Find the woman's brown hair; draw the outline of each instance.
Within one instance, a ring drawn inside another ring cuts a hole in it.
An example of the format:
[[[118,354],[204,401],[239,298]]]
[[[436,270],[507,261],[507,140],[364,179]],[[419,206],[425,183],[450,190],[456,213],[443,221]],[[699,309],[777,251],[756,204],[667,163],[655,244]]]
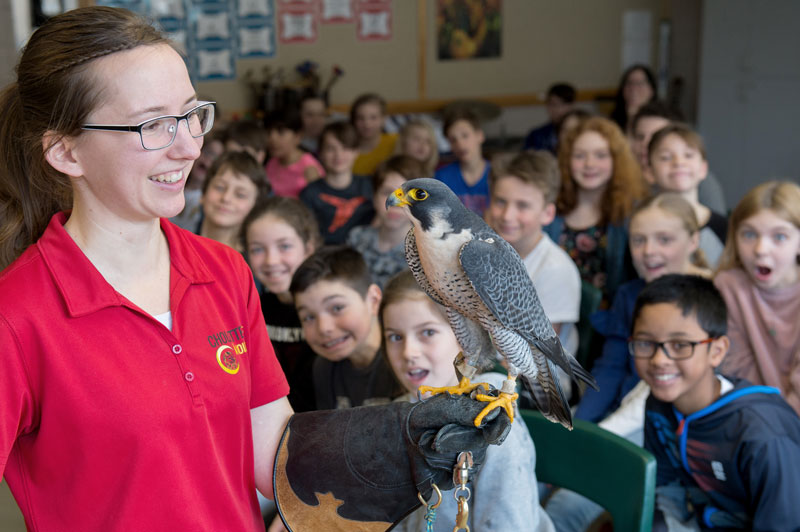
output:
[[[17,80],[5,87],[0,95],[0,178],[0,269],[5,268],[40,237],[53,214],[72,205],[72,189],[69,179],[45,161],[45,137],[50,136],[50,146],[54,139],[79,135],[88,115],[102,101],[102,81],[90,67],[94,59],[144,45],[169,44],[168,40],[144,19],[124,9],[97,6],[77,9],[52,17],[34,32],[24,49],[16,67]]]
[[[575,142],[585,132],[595,132],[602,136],[608,144],[613,161],[612,177],[608,183],[599,206],[601,213],[600,224],[622,224],[630,214],[636,202],[646,196],[646,189],[641,174],[640,167],[631,150],[624,134],[614,122],[602,117],[591,117],[582,121],[578,127],[566,134],[563,146],[559,147],[558,159],[561,176],[561,186],[556,205],[559,214],[566,215],[577,206],[578,188],[572,177],[571,158]]]
[[[372,179],[373,191],[377,191],[383,184],[389,173],[395,173],[403,177],[406,181],[419,178],[426,177],[424,169],[421,163],[412,157],[405,155],[395,155],[379,165]]]

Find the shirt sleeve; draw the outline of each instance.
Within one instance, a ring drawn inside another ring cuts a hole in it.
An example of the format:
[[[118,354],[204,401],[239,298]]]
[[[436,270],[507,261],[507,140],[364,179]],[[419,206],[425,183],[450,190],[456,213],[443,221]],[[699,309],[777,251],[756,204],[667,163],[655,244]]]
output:
[[[599,426],[624,438],[639,446],[643,446],[643,432],[644,428],[645,404],[650,392],[649,386],[644,381],[640,381],[623,399],[619,407],[604,419],[598,423]]]
[[[656,407],[656,402],[651,395],[645,404],[644,448],[653,454],[656,459],[657,466],[656,485],[660,486],[680,482],[680,476],[678,472],[678,457],[667,448],[671,445],[675,447],[675,436],[673,428],[662,414]]]
[[[3,346],[3,367],[0,373],[0,423],[0,478],[3,474],[11,451],[18,437],[34,430],[37,415],[33,392],[24,363],[22,350],[17,338],[12,329],[4,317],[0,315],[0,341]]]
[[[795,530],[800,528],[800,506],[797,502],[797,496],[800,491],[800,475],[797,475],[797,466],[800,462],[800,443],[786,436],[771,438],[747,446],[744,453],[745,459],[740,473],[745,481],[749,483],[753,513],[752,530]]]
[[[323,167],[316,157],[309,153],[304,154],[306,164],[309,166],[315,168],[321,177],[326,175],[325,171]]]
[[[534,281],[536,290],[546,315],[552,323],[578,323],[580,310],[581,286],[580,275],[575,265],[566,253],[559,253],[560,249],[555,244],[549,243],[553,248],[545,259],[544,266],[536,276]]]
[[[623,333],[629,329],[624,310],[626,291],[622,289],[617,292],[611,308],[593,321],[601,321],[609,326],[599,331],[605,335],[601,356],[594,363],[591,373],[596,379],[599,390],[587,389],[579,404],[576,414],[577,418],[595,422],[603,419],[621,398],[619,396],[622,385],[629,373],[630,357],[627,346],[627,336]]]

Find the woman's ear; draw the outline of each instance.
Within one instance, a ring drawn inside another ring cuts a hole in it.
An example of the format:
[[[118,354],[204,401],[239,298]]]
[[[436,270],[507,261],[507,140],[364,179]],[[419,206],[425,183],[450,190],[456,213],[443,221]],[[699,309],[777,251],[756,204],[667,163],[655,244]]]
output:
[[[45,160],[56,170],[70,177],[81,177],[83,173],[82,169],[75,156],[74,152],[75,146],[74,137],[70,137],[51,131],[47,131],[42,138],[42,144]]]

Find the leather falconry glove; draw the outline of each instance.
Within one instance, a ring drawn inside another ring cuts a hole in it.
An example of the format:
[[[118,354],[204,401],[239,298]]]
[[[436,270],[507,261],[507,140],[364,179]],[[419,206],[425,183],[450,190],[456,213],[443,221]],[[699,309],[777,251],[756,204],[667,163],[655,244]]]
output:
[[[501,444],[510,430],[511,422],[503,409],[493,410],[478,429],[472,422],[486,405],[467,396],[454,396],[444,393],[416,403],[398,402],[385,405],[303,413],[292,415],[282,437],[276,456],[274,483],[276,502],[285,525],[292,532],[317,531],[378,532],[387,530],[421,505],[418,493],[429,501],[434,483],[443,491],[453,488],[453,471],[458,454],[463,451],[472,451],[475,473],[483,462],[488,444]]]

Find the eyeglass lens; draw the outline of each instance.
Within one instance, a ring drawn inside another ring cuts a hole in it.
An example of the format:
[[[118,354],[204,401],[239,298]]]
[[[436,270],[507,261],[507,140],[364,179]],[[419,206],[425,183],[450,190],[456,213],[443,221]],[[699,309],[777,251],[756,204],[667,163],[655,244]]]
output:
[[[154,150],[160,149],[170,145],[176,136],[180,121],[185,118],[191,135],[196,138],[205,135],[211,128],[213,124],[214,112],[213,104],[207,104],[194,109],[187,115],[181,118],[165,117],[152,120],[142,124],[141,129],[142,142],[145,149]]]
[[[633,340],[629,342],[629,350],[634,357],[643,358],[650,358],[655,354],[657,349],[662,348],[670,359],[679,359],[688,358],[692,356],[695,346],[695,342],[679,341],[656,342],[645,340]]]

